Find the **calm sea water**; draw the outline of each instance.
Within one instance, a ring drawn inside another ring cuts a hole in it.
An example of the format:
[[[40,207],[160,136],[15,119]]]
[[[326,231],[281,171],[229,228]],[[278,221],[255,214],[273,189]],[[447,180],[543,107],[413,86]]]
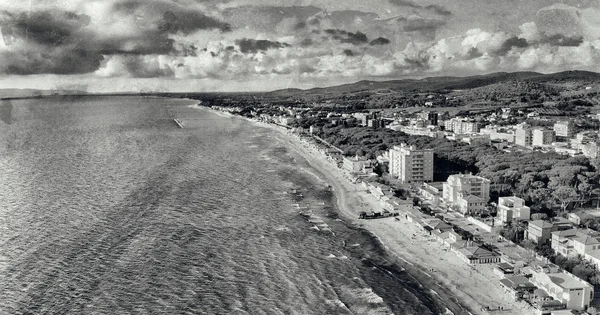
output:
[[[362,230],[347,225],[336,216],[331,192],[306,163],[271,132],[243,120],[223,117],[202,109],[188,107],[191,102],[161,99],[125,97],[83,97],[1,101],[0,111],[0,314],[440,314],[446,308],[411,276],[389,263],[375,240]],[[295,203],[309,206],[330,227],[318,229],[298,212]],[[178,116],[187,128],[179,129],[170,116]],[[300,194],[291,194],[292,187]]]

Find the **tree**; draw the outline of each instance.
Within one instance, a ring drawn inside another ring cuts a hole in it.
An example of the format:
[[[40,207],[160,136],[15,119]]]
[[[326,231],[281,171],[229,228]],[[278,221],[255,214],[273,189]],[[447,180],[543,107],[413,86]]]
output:
[[[576,276],[586,281],[590,281],[594,276],[596,272],[592,267],[588,265],[583,263],[579,263],[573,267],[572,273]]]
[[[560,203],[560,205],[562,212],[566,212],[566,210],[569,204],[579,198],[579,196],[577,192],[574,188],[566,186],[561,186],[557,188],[556,188],[553,193],[554,198]]]
[[[500,231],[500,235],[514,243],[519,243],[524,237],[524,231],[523,227],[518,224],[512,224],[505,227],[501,230]]]
[[[547,219],[548,215],[544,213],[535,213],[531,215],[531,220],[543,220]]]

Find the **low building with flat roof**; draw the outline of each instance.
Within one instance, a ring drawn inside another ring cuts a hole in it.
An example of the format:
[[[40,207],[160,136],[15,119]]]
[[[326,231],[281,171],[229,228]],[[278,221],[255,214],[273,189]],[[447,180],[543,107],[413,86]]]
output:
[[[529,281],[529,279],[523,276],[517,275],[511,275],[504,278],[499,281],[501,285],[506,291],[512,297],[516,300],[527,296],[533,293],[537,287]]]
[[[569,273],[561,271],[554,265],[549,265],[545,266],[534,266],[526,269],[525,273],[531,274],[530,280],[533,284],[542,289],[556,300],[566,305],[567,308],[578,310],[585,310],[589,307],[594,295],[594,289],[592,285],[587,282],[580,279]]]

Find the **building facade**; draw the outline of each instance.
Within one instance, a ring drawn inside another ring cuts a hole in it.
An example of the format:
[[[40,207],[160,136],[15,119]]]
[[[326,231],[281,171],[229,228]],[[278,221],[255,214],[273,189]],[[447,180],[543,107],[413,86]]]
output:
[[[504,224],[512,221],[513,220],[525,221],[530,219],[530,208],[524,205],[524,200],[515,196],[509,197],[499,197],[497,211],[497,218]]]
[[[544,146],[551,145],[554,141],[554,131],[545,129],[537,128],[532,131],[532,146]]]
[[[566,305],[567,308],[575,310],[585,310],[589,307],[594,295],[594,289],[592,285],[587,282],[582,280],[567,272],[562,272],[555,266],[536,266],[527,270],[527,272],[532,275],[529,279],[533,284],[542,289],[556,300]]]
[[[551,233],[555,231],[560,231],[570,229],[572,228],[572,224],[569,220],[562,218],[558,218],[551,222],[543,220],[530,221],[528,225],[528,229],[526,231],[526,238],[533,241],[538,244],[546,243],[546,242],[550,241],[552,236]]]
[[[473,195],[481,198],[485,202],[489,201],[490,180],[482,177],[469,174],[458,174],[449,176],[446,182],[443,186],[443,198],[445,202],[452,204],[457,204],[459,197],[465,197],[469,195]]]
[[[437,112],[429,111],[425,111],[420,113],[417,115],[429,125],[437,126],[438,124],[438,118],[439,116]]]
[[[372,173],[373,169],[373,162],[369,159],[362,157],[356,156],[354,157],[344,157],[342,167],[347,173],[366,173],[364,174]]]
[[[465,134],[478,133],[480,129],[480,124],[474,121],[463,119],[465,118],[453,118],[444,122],[445,130],[452,131],[456,134]]]
[[[566,139],[571,138],[573,137],[574,133],[574,125],[572,121],[568,120],[566,121],[558,121],[554,124],[553,129],[555,133],[556,137],[561,137]]]
[[[417,149],[413,146],[409,146],[405,144],[401,144],[400,146],[395,146],[389,151],[390,167],[389,171],[392,176],[397,178],[404,183],[425,182],[429,182],[433,181],[433,150],[429,149],[425,149],[421,150]]]
[[[528,147],[532,145],[532,130],[530,126],[529,125],[521,124],[515,129],[515,144],[522,146]]]

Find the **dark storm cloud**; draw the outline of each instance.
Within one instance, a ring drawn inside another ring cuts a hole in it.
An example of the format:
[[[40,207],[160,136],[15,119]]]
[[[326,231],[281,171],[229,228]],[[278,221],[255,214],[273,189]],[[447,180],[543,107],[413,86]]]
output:
[[[242,53],[256,53],[260,51],[265,51],[271,49],[278,49],[287,47],[291,46],[289,44],[276,41],[262,40],[258,40],[243,38],[245,39],[240,39],[235,41],[238,46],[239,46]]]
[[[3,38],[8,47],[0,55],[0,72],[8,74],[18,74],[23,75],[43,73],[66,74],[88,73],[97,70],[104,58],[101,53],[88,48],[85,44],[85,36],[82,29],[90,23],[90,16],[67,11],[52,10],[48,11],[32,11],[17,14],[6,11],[0,12],[0,24]]]
[[[495,54],[502,56],[506,55],[513,47],[521,48],[525,48],[529,46],[526,40],[526,39],[521,38],[514,36],[505,41],[502,45],[501,48],[496,51]]]
[[[34,74],[79,74],[93,72],[99,68],[104,58],[103,55],[96,52],[80,49],[70,49],[54,48],[42,52],[35,50],[29,50],[13,52],[14,51],[4,52],[0,53],[0,62],[4,64],[0,68],[4,73],[9,74],[27,75]]]
[[[404,31],[410,32],[413,31],[418,31],[425,32],[434,31],[447,23],[442,20],[434,19],[416,18],[414,19],[407,19],[403,27]]]
[[[108,36],[101,34],[104,30],[89,27],[91,16],[58,9],[31,11],[20,13],[0,11],[0,27],[3,40],[8,47],[0,55],[0,73],[17,74],[77,74],[94,72],[99,69],[106,55],[141,55],[162,54],[188,56],[196,55],[197,48],[192,44],[183,44],[171,38],[173,34],[188,35],[201,30],[214,30],[226,33],[232,29],[229,24],[209,16],[198,10],[181,6],[176,3],[151,0],[126,0],[112,5],[110,13],[118,19],[134,21],[124,34],[112,34]],[[137,70],[140,60],[130,62],[129,68],[144,77],[155,74],[144,74]]]
[[[448,16],[452,15],[452,12],[448,10],[444,7],[439,5],[431,5],[423,6],[411,1],[407,0],[390,0],[391,3],[399,6],[410,7],[408,8],[419,9],[431,12],[441,16]]]
[[[421,56],[423,57],[411,58],[404,58],[404,61],[410,66],[407,68],[416,69],[425,69],[429,68],[429,57],[427,56]]]
[[[433,12],[439,15],[444,16],[448,16],[452,15],[452,12],[441,6],[437,5],[429,5],[423,8],[425,8],[425,9]]]
[[[564,46],[575,47],[581,45],[583,42],[583,37],[579,36],[572,37],[563,35],[561,34],[555,34],[553,35],[547,36],[543,36],[541,40],[541,43],[550,44],[548,45],[557,46]]]
[[[483,52],[482,54],[476,47],[471,47],[473,48],[470,48],[466,55],[466,59],[470,60],[471,59],[479,58],[479,57],[483,56]]]
[[[314,43],[312,39],[308,38],[305,39],[300,42],[300,46],[304,47],[308,47],[313,45]]]
[[[295,30],[299,30],[303,29],[307,27],[306,22],[300,22],[296,24],[294,28]]]
[[[385,45],[390,43],[390,40],[386,38],[382,37],[378,37],[370,42],[371,47],[372,46],[379,45]]]
[[[0,25],[2,32],[4,38],[10,38],[8,44],[12,43],[17,39],[22,39],[32,41],[44,45],[51,45],[56,46],[71,43],[77,35],[75,33],[83,27],[89,24],[91,19],[89,16],[67,11],[42,11],[38,12],[34,11],[15,14],[5,11],[0,11]]]
[[[159,23],[158,30],[162,32],[172,34],[180,33],[187,35],[199,30],[216,29],[226,32],[231,31],[230,25],[207,16],[199,12],[192,12],[180,11],[178,12],[168,11],[164,13],[162,20]]]
[[[436,35],[438,29],[446,25],[446,20],[442,19],[433,19],[418,17],[412,17],[407,19],[399,19],[398,21],[403,24],[403,30],[406,32],[411,32],[419,34],[429,39],[434,39]]]
[[[127,56],[122,59],[122,64],[121,64],[125,71],[133,77],[140,78],[168,77],[173,76],[173,71],[169,68],[151,67],[143,60],[143,56]]]
[[[338,29],[325,29],[325,33],[330,35],[333,39],[338,40],[343,43],[347,43],[355,45],[359,45],[363,44],[368,43],[368,37],[363,33],[359,31],[355,33],[350,32]]]

